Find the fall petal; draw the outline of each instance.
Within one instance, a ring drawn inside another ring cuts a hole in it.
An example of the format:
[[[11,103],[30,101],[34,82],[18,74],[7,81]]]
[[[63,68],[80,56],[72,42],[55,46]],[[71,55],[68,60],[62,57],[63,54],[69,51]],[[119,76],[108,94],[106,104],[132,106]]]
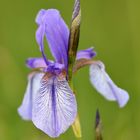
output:
[[[33,73],[35,74],[30,74],[28,79],[28,83],[26,91],[21,105],[18,109],[18,112],[21,117],[25,120],[31,120],[32,118],[32,107],[33,99],[38,90],[39,90],[40,86],[40,81],[43,75],[44,74],[38,73]]]
[[[75,96],[69,86],[65,78],[61,78],[54,76],[50,77],[46,76],[45,75],[41,83],[41,87],[38,93],[35,98],[33,110],[33,118],[32,120],[36,127],[40,129],[51,137],[58,137],[60,134],[65,132],[68,128],[74,121],[77,113],[77,106]]]
[[[120,107],[126,106],[125,105],[128,101],[129,100],[129,96],[127,92],[124,90],[120,88],[116,85],[114,83],[106,72],[105,69],[105,68],[103,63],[98,61],[99,62],[93,63],[90,67],[90,80],[92,84],[98,92],[102,95],[108,100],[117,101]]]

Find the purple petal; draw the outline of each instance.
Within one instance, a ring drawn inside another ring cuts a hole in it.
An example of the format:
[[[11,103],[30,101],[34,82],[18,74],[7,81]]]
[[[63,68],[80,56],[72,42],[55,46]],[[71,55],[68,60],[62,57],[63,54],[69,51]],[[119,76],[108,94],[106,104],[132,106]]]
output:
[[[129,95],[128,94],[125,90],[121,89],[116,85],[114,83],[106,72],[105,69],[104,65],[103,63],[98,61],[98,62],[93,63],[90,67],[90,79],[92,84],[98,92],[102,95],[108,100],[117,101],[120,107],[121,107],[125,106],[129,99]]]
[[[38,93],[39,94],[36,94],[33,111],[33,118],[32,120],[36,127],[38,128],[47,134],[51,137],[58,137],[60,134],[65,132],[68,128],[74,121],[76,117],[77,113],[77,106],[75,96],[69,86],[65,78],[63,77],[50,76],[46,75],[43,79],[41,83],[41,87]]]
[[[30,68],[43,68],[47,67],[45,62],[43,58],[29,58],[28,60],[27,58],[26,65]]]
[[[35,74],[30,74],[28,79],[28,83],[26,91],[21,105],[18,109],[18,112],[21,117],[25,120],[31,120],[32,118],[32,105],[33,99],[38,90],[40,86],[40,81],[43,75],[44,74],[38,73],[33,73]]]
[[[42,9],[38,12],[36,19],[36,23],[39,25],[43,23],[43,18],[46,13],[46,10]]]
[[[54,62],[50,60],[48,60],[48,65],[45,64],[47,63],[45,63],[43,58],[29,58],[28,60],[27,58],[26,65],[30,68],[42,68],[44,69],[39,69],[43,72],[48,72],[57,74],[61,73],[61,71],[65,68],[64,65],[65,64],[59,64],[61,63]]]
[[[47,65],[48,65],[48,61],[44,53],[44,41],[45,29],[45,25],[43,24],[41,25],[40,25],[36,32],[36,40],[39,46],[40,46],[40,50],[42,54],[44,60]]]
[[[77,60],[80,59],[84,59],[82,58],[87,59],[91,59],[96,56],[96,52],[92,49],[94,48],[89,48],[85,50],[78,51],[76,58]]]
[[[49,66],[45,69],[46,71],[44,72],[56,73],[54,74],[59,75],[62,71],[63,69],[64,71],[65,66],[64,68],[64,64],[62,64],[55,62],[50,62]]]
[[[61,17],[58,11],[54,9],[50,9],[48,10],[41,10],[38,14],[36,20],[36,22],[39,24],[39,28],[42,28],[43,35],[45,31],[45,33],[49,46],[53,56],[54,56],[55,60],[60,63],[64,63],[67,68],[67,59],[68,43],[69,31],[67,26]],[[40,46],[41,48],[41,45]]]

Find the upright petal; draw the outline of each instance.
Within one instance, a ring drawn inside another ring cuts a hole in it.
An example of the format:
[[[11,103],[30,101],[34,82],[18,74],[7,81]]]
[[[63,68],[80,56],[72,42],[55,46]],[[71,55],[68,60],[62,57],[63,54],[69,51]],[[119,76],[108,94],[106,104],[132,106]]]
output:
[[[90,67],[90,79],[92,84],[98,92],[106,98],[106,99],[110,100],[114,101],[113,100],[118,102],[119,106],[121,107],[125,106],[125,105],[129,99],[129,97],[128,93],[124,90],[120,88],[116,85],[114,83],[106,72],[105,69],[104,64],[101,62],[100,61],[93,63]]]
[[[83,59],[83,58],[86,59],[91,59],[96,56],[96,52],[95,52],[93,47],[83,50],[77,52],[76,60]]]
[[[38,73],[33,73],[29,75],[27,88],[25,94],[21,105],[18,109],[18,112],[21,117],[25,120],[31,120],[32,118],[32,107],[33,99],[38,90],[39,90],[40,86],[40,82],[43,75],[44,74]]]
[[[41,10],[38,14],[36,20],[37,24],[39,24],[39,28],[43,25],[46,27],[42,30],[44,30],[49,46],[52,53],[52,54],[57,62],[62,63],[64,63],[66,67],[67,65],[67,57],[68,43],[69,31],[67,26],[61,17],[60,12],[54,9],[51,9],[47,10]]]
[[[43,22],[44,18],[43,20],[45,13],[46,15],[46,10],[42,9],[38,12],[36,19],[37,20],[35,20],[38,25],[41,25],[44,21]]]
[[[41,24],[37,30],[36,33],[36,40],[40,48],[40,50],[42,54],[44,60],[46,64],[47,65],[48,65],[48,61],[44,52],[44,41],[45,29],[45,25],[43,24]]]
[[[41,87],[38,93],[35,98],[33,110],[33,122],[37,128],[38,128],[47,134],[51,137],[58,137],[60,134],[65,132],[68,128],[74,121],[76,117],[77,111],[77,106],[75,96],[69,86],[65,78],[62,76],[56,77],[58,76],[49,76],[48,74],[44,76],[42,81],[41,82]]]

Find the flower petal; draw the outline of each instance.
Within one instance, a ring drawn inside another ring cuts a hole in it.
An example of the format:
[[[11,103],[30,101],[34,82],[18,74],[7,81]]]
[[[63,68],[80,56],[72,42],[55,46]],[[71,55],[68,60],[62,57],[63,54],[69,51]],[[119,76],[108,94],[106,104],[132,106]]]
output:
[[[57,75],[59,75],[62,71],[63,70],[65,69],[64,64],[62,64],[55,62],[50,62],[49,66],[45,69],[45,72],[53,73]]]
[[[39,46],[40,46],[40,50],[42,54],[44,60],[47,65],[48,65],[48,61],[45,55],[44,50],[44,44],[43,40],[44,42],[45,29],[45,25],[43,24],[41,25],[40,25],[36,32],[36,40]]]
[[[91,59],[96,56],[96,52],[95,52],[93,47],[89,48],[84,50],[78,51],[76,58],[76,60],[83,59],[83,58],[86,59]]]
[[[45,75],[41,83],[41,87],[38,93],[39,94],[36,94],[33,110],[33,118],[32,120],[36,127],[38,128],[47,134],[51,137],[58,137],[60,134],[65,132],[68,128],[74,121],[76,117],[77,111],[77,106],[75,96],[69,86],[65,78],[61,76],[58,77],[54,76]]]
[[[36,22],[39,24],[39,29],[40,27],[40,26],[44,26],[43,31],[42,30],[43,34],[45,32],[46,37],[51,51],[53,56],[54,56],[55,60],[60,63],[64,63],[66,67],[67,65],[67,55],[68,45],[69,31],[67,26],[61,17],[60,12],[54,9],[51,9],[47,10],[41,10],[38,14],[36,20]]]
[[[43,68],[47,67],[45,62],[43,58],[28,58],[26,62],[26,65],[30,68]]]
[[[43,18],[46,13],[46,10],[42,9],[38,12],[35,22],[36,21],[37,24],[39,25],[43,23]]]
[[[106,99],[114,101],[117,101],[120,107],[126,106],[125,105],[129,99],[129,95],[128,94],[125,90],[121,89],[116,85],[114,83],[106,72],[105,69],[104,65],[103,63],[98,61],[98,62],[93,63],[90,67],[90,80],[92,84],[98,92],[106,98]]]
[[[32,118],[32,105],[33,99],[38,90],[40,86],[40,81],[43,75],[42,73],[33,73],[29,75],[27,88],[25,93],[21,106],[18,108],[18,112],[21,117],[25,120],[31,120]]]

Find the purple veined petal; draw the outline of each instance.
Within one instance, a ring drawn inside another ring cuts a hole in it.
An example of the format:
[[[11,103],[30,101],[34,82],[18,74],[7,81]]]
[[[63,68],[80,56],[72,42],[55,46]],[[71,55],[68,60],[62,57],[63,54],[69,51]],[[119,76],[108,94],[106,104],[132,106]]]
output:
[[[86,59],[91,59],[96,56],[96,52],[95,52],[93,47],[89,48],[84,50],[78,51],[76,58],[76,60],[83,59],[83,58]]]
[[[68,46],[69,30],[63,19],[62,19],[60,14],[59,11],[58,11],[54,9],[51,9],[47,10],[41,10],[38,14],[36,20],[37,23],[40,24],[39,29],[40,27],[40,26],[45,25],[45,29],[43,29],[45,32],[46,38],[48,42],[49,46],[53,56],[54,56],[55,60],[60,63],[64,63],[66,68],[67,66],[67,56]]]
[[[40,73],[31,73],[28,78],[28,82],[27,89],[26,89],[24,97],[22,103],[18,109],[18,112],[21,117],[25,120],[31,120],[32,118],[32,103],[35,95],[39,89],[40,87],[40,82],[44,74]]]
[[[50,136],[54,138],[65,132],[74,121],[76,117],[77,113],[77,105],[76,101],[75,96],[69,86],[68,83],[65,78],[60,76],[58,77],[45,75],[42,80],[41,85],[41,87],[38,93],[35,98],[33,110],[33,116],[32,120],[36,127],[38,128]]]
[[[99,61],[98,61],[94,63],[90,66],[90,80],[92,84],[98,92],[102,95],[108,100],[117,101],[120,107],[124,107],[128,101],[129,100],[129,96],[127,92],[124,90],[120,88],[116,85],[115,84],[111,79],[107,73],[106,74],[105,68],[103,63]]]
[[[43,58],[28,58],[26,61],[26,65],[30,68],[46,68],[47,66]]]

